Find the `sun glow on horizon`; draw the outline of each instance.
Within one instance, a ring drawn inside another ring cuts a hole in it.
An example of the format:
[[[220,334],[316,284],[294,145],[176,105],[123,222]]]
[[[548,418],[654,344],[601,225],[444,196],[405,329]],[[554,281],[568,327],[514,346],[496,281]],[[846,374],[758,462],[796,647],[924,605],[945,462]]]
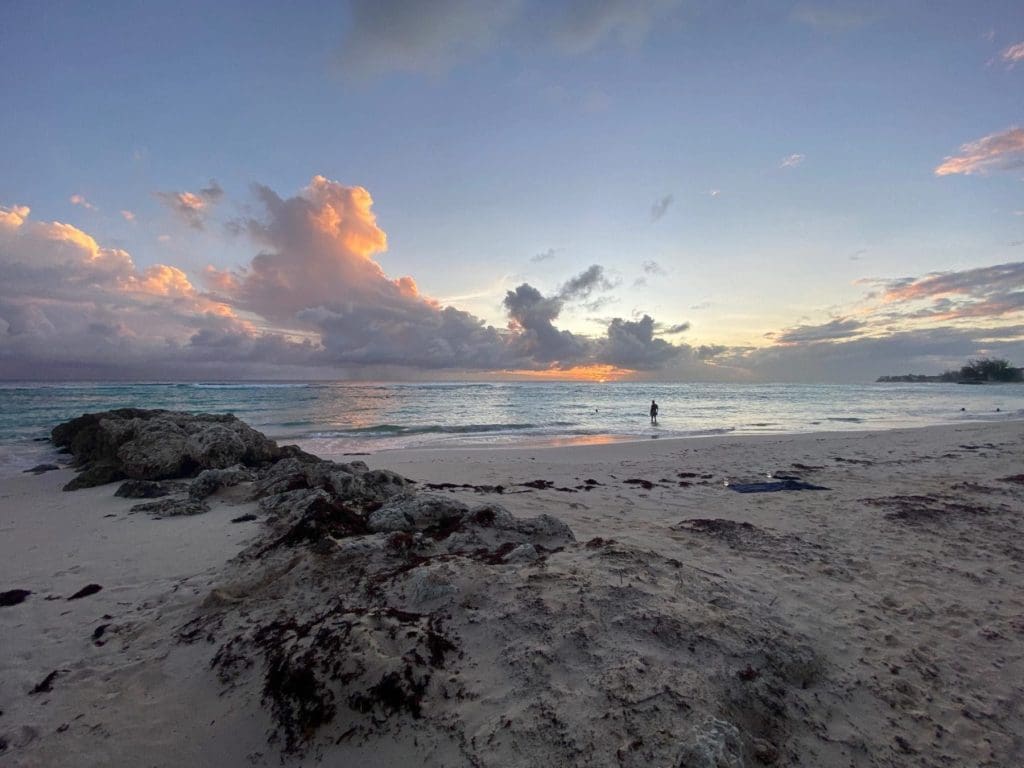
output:
[[[603,363],[562,369],[552,368],[541,370],[507,370],[503,374],[526,380],[551,381],[572,381],[602,383],[621,380],[637,373],[632,369],[621,368]]]

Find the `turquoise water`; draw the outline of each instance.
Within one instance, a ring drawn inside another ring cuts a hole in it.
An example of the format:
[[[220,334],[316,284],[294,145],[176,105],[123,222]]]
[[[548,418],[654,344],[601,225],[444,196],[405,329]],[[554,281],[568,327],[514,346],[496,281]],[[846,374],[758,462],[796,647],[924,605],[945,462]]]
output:
[[[862,385],[562,383],[415,383],[365,384],[319,382],[286,384],[226,383],[168,383],[0,384],[0,468],[16,469],[30,466],[49,451],[46,436],[55,424],[86,412],[127,406],[224,413],[230,411],[278,441],[297,443],[322,456],[408,447],[501,445],[709,435],[879,429],[978,420],[1024,418],[1024,386],[967,386],[952,384],[866,384]],[[657,399],[661,410],[657,427],[651,427],[647,413],[651,398]]]

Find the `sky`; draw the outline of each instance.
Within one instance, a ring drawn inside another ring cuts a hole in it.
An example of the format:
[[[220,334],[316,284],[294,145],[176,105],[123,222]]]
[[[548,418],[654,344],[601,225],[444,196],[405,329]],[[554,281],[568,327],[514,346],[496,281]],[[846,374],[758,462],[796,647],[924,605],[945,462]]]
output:
[[[353,0],[333,2],[122,2],[108,4],[7,0],[0,25],[0,379],[543,379],[701,381],[867,381],[884,374],[936,373],[988,355],[1024,365],[1024,4],[1018,2],[710,0]]]

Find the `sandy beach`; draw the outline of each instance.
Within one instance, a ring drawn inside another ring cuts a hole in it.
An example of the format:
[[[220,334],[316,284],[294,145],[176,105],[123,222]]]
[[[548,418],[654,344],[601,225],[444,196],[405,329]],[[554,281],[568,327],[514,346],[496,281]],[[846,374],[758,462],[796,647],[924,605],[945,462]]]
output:
[[[385,520],[358,532],[324,516],[314,491],[272,488],[264,475],[218,488],[201,514],[167,516],[132,509],[140,500],[113,496],[119,482],[62,493],[72,469],[0,479],[0,626],[0,763],[13,766],[218,765],[622,766],[1016,766],[1024,760],[1024,421],[887,431],[665,440],[538,448],[408,451],[324,458],[398,472],[440,512],[413,531]],[[735,486],[788,482],[819,488],[740,493]]]

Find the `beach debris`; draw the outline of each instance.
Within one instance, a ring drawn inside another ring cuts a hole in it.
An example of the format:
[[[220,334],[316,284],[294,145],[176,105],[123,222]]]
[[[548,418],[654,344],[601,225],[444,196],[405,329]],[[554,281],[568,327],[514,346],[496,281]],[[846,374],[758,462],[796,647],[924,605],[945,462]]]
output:
[[[52,684],[60,673],[60,670],[53,670],[43,680],[33,687],[29,694],[31,695],[35,695],[52,691]]]
[[[75,600],[90,596],[97,593],[102,590],[103,587],[99,584],[91,583],[80,589],[71,596],[67,598],[68,601]]]
[[[14,589],[0,592],[0,607],[10,607],[22,603],[31,594],[31,590],[19,589]]]
[[[885,517],[891,520],[913,525],[928,523],[940,523],[960,517],[974,518],[993,514],[997,510],[981,505],[967,504],[937,495],[895,495],[895,496],[871,498],[862,500],[868,505],[891,510]]]
[[[782,479],[778,479],[768,482],[746,483],[738,483],[732,482],[728,484],[729,489],[741,493],[756,493],[805,490],[832,490],[826,487],[804,482],[798,479],[788,477]]]
[[[60,469],[59,465],[47,463],[42,463],[25,470],[22,472],[38,475],[51,471],[58,470]]]
[[[502,494],[506,491],[503,485],[483,485],[461,484],[446,482],[440,483],[425,483],[423,487],[429,490],[447,490],[452,491],[465,489],[474,491],[483,494]]]
[[[104,645],[105,641],[101,640],[104,634],[110,625],[111,624],[101,624],[94,629],[91,636],[94,645],[100,646]]]
[[[857,465],[870,466],[874,464],[874,462],[869,460],[859,459],[852,459],[840,457],[832,457],[835,462]]]
[[[251,513],[247,513],[236,517],[232,518],[230,522],[235,523],[239,523],[253,521],[257,519],[256,515]]]
[[[624,484],[635,485],[639,486],[646,490],[654,489],[656,483],[648,480],[637,478],[631,478],[623,481]]]

